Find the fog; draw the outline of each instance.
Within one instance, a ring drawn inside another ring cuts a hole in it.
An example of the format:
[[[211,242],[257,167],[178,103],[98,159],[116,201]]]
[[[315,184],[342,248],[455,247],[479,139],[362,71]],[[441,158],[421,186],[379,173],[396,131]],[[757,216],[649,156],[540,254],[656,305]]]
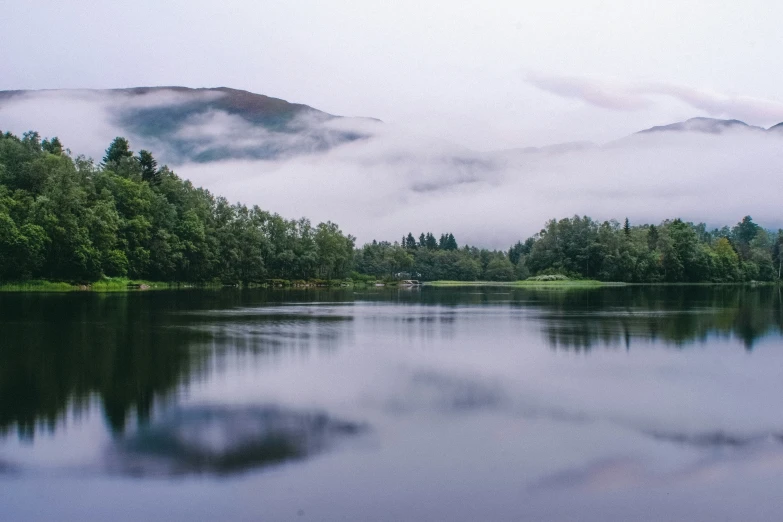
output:
[[[127,135],[134,150],[149,148],[162,163],[167,163],[181,176],[231,200],[259,206],[289,218],[308,217],[315,222],[332,220],[362,243],[374,239],[395,241],[409,232],[453,232],[460,244],[503,248],[540,230],[548,219],[587,214],[598,220],[630,218],[632,225],[677,217],[713,226],[732,225],[748,214],[765,227],[781,227],[780,198],[783,188],[783,133],[729,129],[719,134],[692,132],[666,132],[631,135],[606,144],[581,143],[540,149],[524,148],[481,153],[431,136],[417,135],[402,126],[361,119],[298,119],[281,132],[252,125],[237,116],[218,112],[196,114],[172,135],[172,140],[143,138],[121,127],[117,115],[131,106],[171,106],[191,100],[173,91],[138,97],[87,91],[52,91],[0,100],[0,129],[20,133],[33,128],[45,136],[57,135],[74,154],[84,153],[99,160],[114,135]],[[273,160],[235,159],[199,163],[185,159],[174,148],[174,140],[185,139],[204,149],[220,146],[246,150],[273,146],[285,152]],[[368,137],[345,143],[328,141],[329,136],[345,134]]]

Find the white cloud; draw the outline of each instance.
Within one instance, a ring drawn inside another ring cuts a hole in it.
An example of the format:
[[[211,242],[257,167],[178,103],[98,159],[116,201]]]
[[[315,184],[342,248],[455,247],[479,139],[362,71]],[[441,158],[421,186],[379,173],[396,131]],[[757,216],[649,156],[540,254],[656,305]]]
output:
[[[658,82],[622,83],[568,76],[558,76],[532,73],[527,76],[528,82],[540,89],[562,97],[579,99],[587,103],[598,107],[615,110],[635,110],[648,108],[656,103],[656,97],[664,96],[680,101],[711,116],[742,119],[749,123],[772,124],[783,121],[783,103],[773,100],[742,96],[732,96],[675,84]]]

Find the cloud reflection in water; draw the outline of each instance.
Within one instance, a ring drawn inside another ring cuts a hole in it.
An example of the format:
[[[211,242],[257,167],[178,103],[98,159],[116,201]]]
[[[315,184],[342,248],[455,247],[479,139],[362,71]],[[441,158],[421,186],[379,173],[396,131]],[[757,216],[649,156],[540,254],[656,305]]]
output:
[[[239,407],[213,406],[198,406],[174,409],[150,425],[142,427],[135,433],[115,441],[109,450],[105,463],[110,471],[137,476],[172,476],[192,474],[233,474],[307,458],[331,448],[341,439],[356,435],[367,429],[362,424],[335,419],[322,412],[304,412],[289,410],[274,405]]]

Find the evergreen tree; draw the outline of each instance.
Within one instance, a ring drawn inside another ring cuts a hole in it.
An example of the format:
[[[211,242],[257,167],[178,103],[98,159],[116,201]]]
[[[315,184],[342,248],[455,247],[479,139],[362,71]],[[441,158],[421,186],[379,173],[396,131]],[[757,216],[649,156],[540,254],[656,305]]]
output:
[[[105,165],[116,164],[120,163],[124,159],[133,157],[133,153],[130,149],[129,141],[123,137],[116,137],[106,150],[103,162]]]
[[[154,185],[158,184],[161,181],[157,167],[157,162],[149,151],[145,150],[140,150],[138,158],[140,167],[141,167],[142,180]]]
[[[658,228],[654,224],[649,226],[647,238],[648,248],[651,252],[656,249],[658,244],[659,236]]]

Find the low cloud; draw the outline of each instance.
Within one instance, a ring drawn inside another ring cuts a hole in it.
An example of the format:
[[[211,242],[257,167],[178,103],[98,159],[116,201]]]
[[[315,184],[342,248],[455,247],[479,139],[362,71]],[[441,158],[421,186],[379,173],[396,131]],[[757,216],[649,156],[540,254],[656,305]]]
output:
[[[563,97],[581,100],[588,104],[607,109],[627,111],[647,108],[654,105],[656,97],[665,96],[679,101],[712,116],[719,117],[736,118],[750,122],[759,122],[765,124],[773,124],[783,121],[783,103],[772,100],[742,96],[731,96],[680,85],[657,82],[627,83],[610,82],[578,77],[544,75],[531,73],[526,77],[529,83],[542,90]]]
[[[162,163],[169,163],[179,175],[233,201],[257,205],[290,218],[307,216],[315,222],[331,220],[358,238],[358,244],[374,239],[395,241],[408,232],[453,232],[461,244],[503,248],[540,230],[547,219],[586,214],[600,220],[629,218],[633,224],[679,217],[716,226],[732,224],[748,214],[767,227],[781,227],[779,196],[783,189],[783,133],[728,129],[723,133],[668,132],[639,135],[605,146],[585,145],[489,152],[479,152],[440,140],[411,134],[407,129],[370,120],[306,118],[295,120],[296,132],[274,132],[222,111],[198,113],[163,139],[139,136],[118,125],[116,112],[128,106],[128,95],[70,91],[25,95],[0,101],[0,128],[18,133],[34,128],[44,136],[58,135],[71,150],[100,158],[114,135],[128,135],[134,149],[149,148]],[[646,95],[630,91],[615,99],[613,90],[569,91],[623,111],[643,103]],[[184,159],[211,150],[254,150],[266,147],[282,151],[272,159],[252,158],[188,161]],[[179,103],[186,99],[174,91],[132,101],[149,105]],[[189,157],[174,145],[181,139],[196,147]],[[344,136],[363,137],[345,142]]]
[[[344,145],[322,154],[272,162],[233,161],[216,164],[181,165],[178,172],[234,200],[250,201],[289,216],[305,214],[316,220],[333,219],[362,242],[374,239],[395,240],[408,233],[452,231],[461,243],[505,247],[538,231],[547,219],[586,213],[599,220],[629,217],[632,223],[655,222],[674,216],[718,226],[732,224],[748,213],[765,226],[781,226],[778,197],[783,187],[783,138],[777,135],[727,131],[719,135],[692,133],[668,133],[638,136],[607,147],[578,148],[564,152],[535,152],[473,153],[421,139],[415,143],[391,130],[367,141]]]

